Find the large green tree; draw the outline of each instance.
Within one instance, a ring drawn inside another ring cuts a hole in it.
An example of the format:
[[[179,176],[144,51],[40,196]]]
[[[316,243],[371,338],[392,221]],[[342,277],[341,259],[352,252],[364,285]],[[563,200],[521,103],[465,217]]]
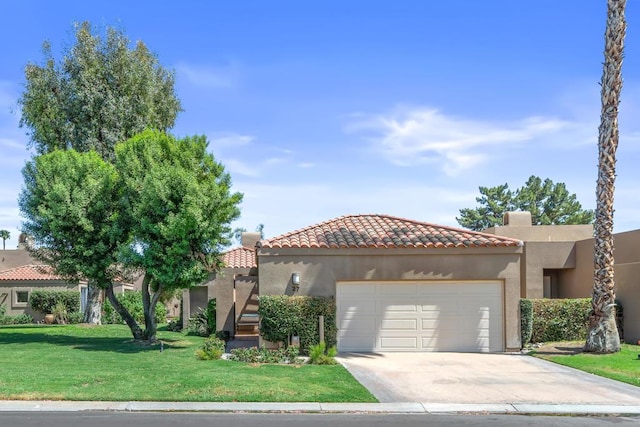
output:
[[[456,218],[460,225],[471,230],[480,231],[490,227],[502,225],[503,215],[510,211],[529,211],[532,215],[532,224],[537,225],[586,224],[593,222],[594,214],[592,210],[585,210],[577,200],[576,195],[569,193],[564,183],[554,183],[549,179],[544,180],[532,175],[523,186],[515,191],[510,190],[507,183],[494,187],[479,187],[481,196],[476,198],[479,207],[460,209],[460,217]]]
[[[146,327],[144,333],[145,339],[154,340],[156,331],[153,308],[163,294],[202,283],[211,270],[219,267],[221,251],[228,245],[232,231],[229,224],[240,216],[238,205],[243,197],[240,193],[232,193],[230,176],[208,151],[205,137],[199,136],[177,140],[170,136],[152,131],[147,131],[116,147],[116,166],[123,184],[123,192],[120,209],[123,226],[131,231],[131,239],[125,251],[125,264],[141,269],[145,273],[142,288]]]
[[[592,295],[592,308],[585,347],[585,351],[604,353],[616,352],[620,350],[620,340],[615,320],[614,242],[613,230],[616,153],[619,140],[618,111],[622,86],[622,71],[624,40],[626,35],[626,20],[625,16],[626,0],[608,0],[603,70],[601,82],[601,117],[598,142],[599,151],[598,174],[596,193],[596,207],[594,261],[594,279]]]
[[[40,64],[30,63],[25,67],[26,85],[19,102],[21,109],[20,125],[28,129],[29,142],[39,155],[59,149],[73,149],[80,152],[95,151],[105,160],[113,162],[115,158],[115,144],[123,141],[148,128],[166,131],[171,128],[181,107],[174,90],[174,74],[160,65],[157,57],[139,40],[132,49],[131,42],[120,29],[109,27],[101,34],[87,22],[74,24],[74,39],[58,59],[54,54],[49,42],[43,44],[44,61]],[[100,306],[99,293],[91,285],[84,322],[100,323]]]
[[[207,150],[207,143],[204,137],[178,139],[161,132],[149,130],[116,146],[115,164],[104,161],[96,152],[79,153],[74,150],[58,151],[36,157],[24,167],[25,186],[20,197],[20,208],[25,219],[25,230],[33,237],[37,255],[55,267],[58,272],[70,279],[88,278],[98,289],[104,289],[107,297],[129,326],[135,339],[155,341],[156,329],[153,308],[162,295],[201,283],[219,264],[220,254],[231,233],[230,222],[239,216],[238,205],[243,197],[238,193],[232,193],[230,177]],[[114,296],[112,281],[124,271],[138,270],[143,273],[143,302],[145,314],[144,331]]]

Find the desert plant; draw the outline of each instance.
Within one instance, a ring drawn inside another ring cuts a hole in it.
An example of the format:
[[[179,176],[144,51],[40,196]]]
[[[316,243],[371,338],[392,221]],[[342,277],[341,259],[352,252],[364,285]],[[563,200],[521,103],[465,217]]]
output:
[[[53,308],[51,313],[54,315],[54,319],[56,323],[61,324],[67,324],[68,322],[68,314],[67,309],[64,303],[62,302],[58,302]]]
[[[200,360],[215,360],[220,359],[225,350],[225,342],[215,337],[211,337],[204,340],[202,345],[196,352],[196,358]]]
[[[335,357],[337,354],[337,350],[335,346],[327,348],[325,342],[321,342],[317,345],[309,347],[309,363],[319,365],[333,365],[337,363]]]

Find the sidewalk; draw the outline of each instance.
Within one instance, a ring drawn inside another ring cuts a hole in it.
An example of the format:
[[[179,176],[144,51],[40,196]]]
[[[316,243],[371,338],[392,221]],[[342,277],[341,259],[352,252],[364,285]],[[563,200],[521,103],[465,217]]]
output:
[[[415,402],[393,403],[295,403],[237,402],[218,403],[212,402],[119,402],[57,401],[0,401],[0,412],[61,412],[94,411],[163,412],[222,412],[226,413],[243,412],[298,413],[302,412],[315,413],[472,413],[512,414],[610,415],[640,415],[640,406],[628,405],[571,405],[561,404],[557,405],[547,404],[495,404],[419,403]]]

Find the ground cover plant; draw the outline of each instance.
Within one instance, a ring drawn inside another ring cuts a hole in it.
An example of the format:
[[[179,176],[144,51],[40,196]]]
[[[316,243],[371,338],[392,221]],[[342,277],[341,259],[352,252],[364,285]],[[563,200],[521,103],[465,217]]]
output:
[[[640,345],[623,344],[620,352],[609,354],[598,354],[583,352],[584,341],[574,341],[572,342],[563,342],[547,343],[536,349],[531,353],[536,357],[608,378],[620,381],[640,387]]]
[[[193,354],[203,345],[204,338],[160,329],[157,344],[144,344],[131,339],[130,330],[124,325],[89,326],[85,325],[22,325],[0,327],[0,345],[4,359],[12,362],[0,364],[0,399],[103,400],[181,401],[310,402],[375,402],[375,398],[341,366],[289,365],[241,363],[222,360],[199,361]]]

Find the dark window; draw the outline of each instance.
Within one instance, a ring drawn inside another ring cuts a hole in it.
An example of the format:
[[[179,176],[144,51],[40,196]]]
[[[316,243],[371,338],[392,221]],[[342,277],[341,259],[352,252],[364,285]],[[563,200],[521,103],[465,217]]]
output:
[[[29,297],[29,292],[27,291],[17,291],[16,294],[16,302],[19,303],[28,303]]]

